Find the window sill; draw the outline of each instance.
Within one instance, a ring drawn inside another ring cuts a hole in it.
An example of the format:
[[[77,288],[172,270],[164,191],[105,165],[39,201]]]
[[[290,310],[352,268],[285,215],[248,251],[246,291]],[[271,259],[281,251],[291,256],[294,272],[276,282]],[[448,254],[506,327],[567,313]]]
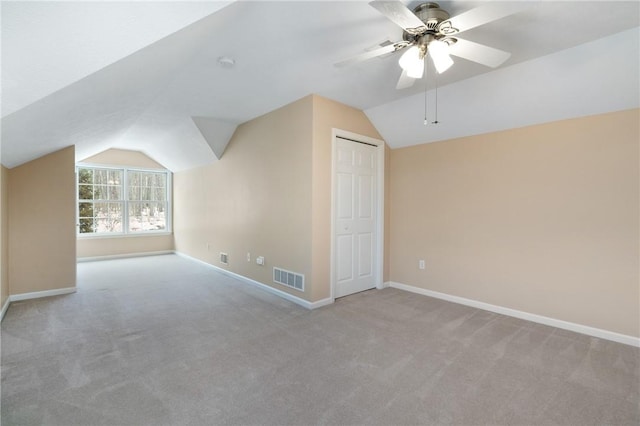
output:
[[[103,239],[126,238],[152,237],[167,236],[172,235],[172,232],[144,232],[146,233],[116,234],[99,234],[95,235],[89,234],[77,234],[77,240]]]

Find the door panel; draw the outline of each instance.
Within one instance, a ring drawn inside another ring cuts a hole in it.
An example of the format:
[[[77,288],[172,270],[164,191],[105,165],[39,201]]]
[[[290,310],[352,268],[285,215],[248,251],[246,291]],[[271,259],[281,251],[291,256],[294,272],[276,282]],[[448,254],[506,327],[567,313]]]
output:
[[[337,176],[337,187],[338,207],[337,211],[339,220],[351,220],[353,217],[352,198],[353,200],[353,178],[350,174],[344,173],[339,173]]]
[[[353,266],[352,262],[353,258],[352,254],[353,250],[353,235],[340,235],[337,239],[337,256],[343,261],[339,262],[337,271],[338,275],[338,282],[343,282],[353,280]]]
[[[358,247],[359,251],[358,256],[359,263],[358,268],[358,277],[363,278],[368,277],[373,275],[372,265],[373,251],[373,241],[371,233],[363,233],[358,236]]]
[[[376,260],[374,256],[376,243],[377,181],[377,147],[336,138],[335,204],[334,208],[335,274],[335,297],[343,296],[375,287]]]
[[[373,211],[375,207],[372,203],[373,193],[372,195],[373,177],[371,176],[359,176],[358,195],[358,217],[361,219],[371,219],[373,215]]]

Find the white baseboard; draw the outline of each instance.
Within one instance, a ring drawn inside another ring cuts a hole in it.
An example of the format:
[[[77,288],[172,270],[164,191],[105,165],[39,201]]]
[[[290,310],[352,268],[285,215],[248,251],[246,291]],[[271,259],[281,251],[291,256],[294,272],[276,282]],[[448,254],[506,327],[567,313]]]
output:
[[[252,279],[216,266],[178,251],[174,251],[175,254],[190,260],[200,263],[226,275],[237,279],[246,283],[260,288],[268,292],[290,301],[308,309],[314,309],[331,304],[335,301],[331,298],[323,299],[315,302],[311,302],[285,292]]]
[[[301,306],[303,306],[308,308],[309,309],[314,309],[329,305],[334,303],[334,299],[332,298],[327,298],[314,302],[309,302],[305,300],[301,299],[306,304]]]
[[[640,338],[570,322],[508,308],[470,299],[438,292],[395,282],[389,282],[391,287],[439,299],[497,313],[554,327],[608,340],[633,346],[640,347]]]
[[[1,322],[6,313],[10,303],[10,297],[7,297],[7,298],[4,304],[0,313],[0,320]]]
[[[17,294],[9,295],[5,303],[2,308],[0,315],[0,321],[2,321],[11,302],[22,301],[32,299],[54,296],[75,293],[76,291],[76,287],[70,287],[68,288],[54,289],[50,290]]]
[[[68,287],[70,288],[65,288],[34,292],[10,295],[8,300],[11,302],[21,301],[26,300],[39,298],[60,295],[68,294],[76,292],[76,287]]]
[[[108,260],[121,259],[161,255],[172,254],[175,252],[172,250],[164,250],[162,251],[144,252],[124,254],[110,255],[101,256],[85,257],[80,257],[76,259],[78,263],[84,262],[97,261]]]

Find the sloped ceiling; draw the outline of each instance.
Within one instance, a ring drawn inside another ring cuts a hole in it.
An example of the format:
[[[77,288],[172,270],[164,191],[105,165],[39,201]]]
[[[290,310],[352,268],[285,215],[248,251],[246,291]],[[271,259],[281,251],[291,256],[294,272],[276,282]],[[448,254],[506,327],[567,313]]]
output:
[[[431,76],[408,89],[396,90],[398,53],[341,69],[332,64],[390,40],[400,40],[402,31],[364,1],[234,2],[2,2],[2,163],[10,168],[73,143],[79,160],[111,147],[141,150],[175,172],[217,161],[237,125],[314,92],[363,110],[392,148],[572,117],[640,106],[638,84],[640,2],[524,2],[524,11],[466,32],[464,38],[512,52],[511,58],[496,71],[456,57],[454,66],[438,78],[438,125],[423,125],[426,92],[428,121],[435,120],[435,79]],[[483,2],[443,1],[439,4],[454,15],[478,6]],[[222,68],[217,60],[224,55],[236,60],[234,68]]]
[[[3,92],[2,113],[3,117],[87,76],[220,9],[231,2],[131,2],[33,1],[2,1],[2,78]]]
[[[434,89],[426,92],[428,125],[424,125],[425,97],[424,92],[365,110],[367,115],[390,146],[400,147],[521,127],[553,121],[639,107],[640,87],[640,62],[637,54],[640,50],[640,32],[637,27],[611,36],[548,55],[483,74],[441,88],[438,92],[438,108],[435,103],[436,93]],[[636,52],[634,59],[630,52]],[[438,124],[431,124],[438,118]]]

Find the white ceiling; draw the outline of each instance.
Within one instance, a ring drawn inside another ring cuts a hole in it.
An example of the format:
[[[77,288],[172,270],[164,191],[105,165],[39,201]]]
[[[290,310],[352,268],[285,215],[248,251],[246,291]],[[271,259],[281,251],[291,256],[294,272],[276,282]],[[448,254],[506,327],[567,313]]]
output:
[[[640,2],[527,2],[522,12],[465,32],[463,38],[512,52],[511,58],[496,71],[459,58],[451,69],[438,77],[438,125],[424,126],[424,81],[400,92],[394,88],[400,72],[395,53],[346,68],[337,68],[332,65],[387,40],[400,40],[402,31],[364,1],[110,2],[2,2],[2,163],[10,168],[73,143],[79,160],[111,147],[142,150],[175,172],[217,160],[237,125],[314,92],[363,110],[392,148],[639,106]],[[478,6],[483,2],[441,1],[439,5],[454,15]],[[435,94],[433,72],[428,80],[429,120],[433,120]],[[234,69],[221,68],[216,59],[228,55],[236,60]]]
[[[62,2],[2,1],[2,84],[3,88],[2,117],[12,113],[162,38],[218,10],[231,2],[79,2]]]

